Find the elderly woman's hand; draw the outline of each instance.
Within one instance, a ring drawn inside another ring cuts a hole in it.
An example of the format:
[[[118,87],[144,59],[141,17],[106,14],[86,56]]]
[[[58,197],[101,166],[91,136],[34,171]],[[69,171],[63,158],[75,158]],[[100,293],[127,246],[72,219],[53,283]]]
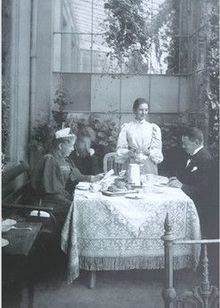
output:
[[[92,183],[100,181],[104,176],[103,174],[99,174],[94,176],[92,174],[91,179],[91,181]]]

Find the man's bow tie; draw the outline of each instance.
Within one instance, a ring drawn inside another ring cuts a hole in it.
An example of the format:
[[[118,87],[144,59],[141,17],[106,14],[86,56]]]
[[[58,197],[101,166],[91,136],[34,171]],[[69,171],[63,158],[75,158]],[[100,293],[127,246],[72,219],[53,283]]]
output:
[[[186,164],[186,168],[189,166],[192,161],[193,155],[188,155]]]

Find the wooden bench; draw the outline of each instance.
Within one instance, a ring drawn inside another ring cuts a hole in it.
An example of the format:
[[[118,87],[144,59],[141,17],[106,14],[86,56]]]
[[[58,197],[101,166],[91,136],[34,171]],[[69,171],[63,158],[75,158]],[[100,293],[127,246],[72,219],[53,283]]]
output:
[[[18,165],[12,166],[2,172],[2,200],[3,216],[13,215],[20,215],[31,221],[35,221],[44,223],[49,220],[56,226],[56,219],[53,214],[53,210],[54,210],[52,206],[44,206],[40,204],[31,204],[29,196],[27,195],[31,193],[31,184],[30,186],[31,178],[31,173],[29,165],[22,160]],[[30,211],[37,210],[37,217],[30,216]],[[42,211],[48,213],[49,219],[41,216]],[[53,231],[47,228],[42,228],[42,232],[47,232],[52,233]]]

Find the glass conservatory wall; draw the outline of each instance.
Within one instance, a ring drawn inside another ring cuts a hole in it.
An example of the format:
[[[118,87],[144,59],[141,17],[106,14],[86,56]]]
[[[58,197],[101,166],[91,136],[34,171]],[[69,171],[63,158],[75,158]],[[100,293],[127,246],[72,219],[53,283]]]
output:
[[[122,59],[125,64],[120,65],[116,59],[112,59],[109,54],[113,50],[106,44],[105,29],[108,24],[106,20],[107,16],[104,7],[105,0],[56,0],[59,10],[56,8],[56,13],[54,37],[54,53],[60,53],[61,57],[54,56],[54,71],[58,72],[70,72],[74,73],[79,72],[102,73],[149,74],[169,74],[186,73],[186,65],[182,65],[187,61],[186,56],[188,45],[188,40],[186,24],[181,17],[179,22],[172,25],[172,30],[169,36],[167,30],[168,25],[161,26],[155,33],[154,30],[155,24],[160,24],[160,18],[170,11],[166,7],[167,0],[147,0],[143,1],[143,9],[149,31],[153,35],[151,38],[151,45],[149,49],[148,55],[141,56],[135,55]],[[169,68],[167,63],[168,59],[172,58],[172,54],[168,51],[170,44],[174,44],[175,51],[173,56],[176,56],[176,51],[178,55],[177,59],[173,60],[173,67]],[[178,9],[186,13],[188,1],[180,0]],[[61,16],[58,19],[58,10]],[[158,54],[158,46],[160,46],[160,51]],[[74,65],[74,63],[79,63],[79,65]]]
[[[166,28],[161,28],[156,41],[153,37],[148,57],[143,58],[135,57],[130,57],[125,64],[119,65],[118,60],[107,55],[112,51],[106,42],[103,25],[106,18],[104,7],[105,0],[56,0],[58,7],[55,22],[54,45],[53,95],[57,89],[64,89],[71,103],[68,107],[68,112],[89,112],[101,114],[109,113],[116,118],[120,117],[120,123],[132,116],[131,106],[136,97],[145,97],[150,103],[150,114],[157,118],[156,114],[176,114],[187,111],[190,104],[189,84],[185,75],[188,69],[188,41],[187,30],[183,21],[175,26],[170,37],[166,37]],[[166,0],[145,0],[144,5],[144,12],[150,27],[159,18]],[[178,55],[176,60],[176,51],[172,54],[168,53],[166,48],[161,48],[162,52],[158,55],[157,44],[164,44],[164,37],[168,45],[174,42]],[[168,55],[172,64],[168,66],[167,59]],[[183,5],[184,1],[180,0],[181,5],[187,10]]]

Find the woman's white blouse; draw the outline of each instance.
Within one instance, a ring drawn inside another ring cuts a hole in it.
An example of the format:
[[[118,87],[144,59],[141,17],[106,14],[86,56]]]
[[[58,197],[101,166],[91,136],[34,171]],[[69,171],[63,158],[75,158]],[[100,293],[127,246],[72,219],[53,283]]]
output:
[[[129,151],[132,148],[136,150],[144,152],[149,150],[149,158],[156,164],[163,162],[162,145],[161,136],[161,132],[160,128],[156,124],[147,122],[146,120],[140,121],[142,122],[134,121],[123,124],[118,138],[117,147],[117,151],[118,159],[122,162],[127,160]]]

